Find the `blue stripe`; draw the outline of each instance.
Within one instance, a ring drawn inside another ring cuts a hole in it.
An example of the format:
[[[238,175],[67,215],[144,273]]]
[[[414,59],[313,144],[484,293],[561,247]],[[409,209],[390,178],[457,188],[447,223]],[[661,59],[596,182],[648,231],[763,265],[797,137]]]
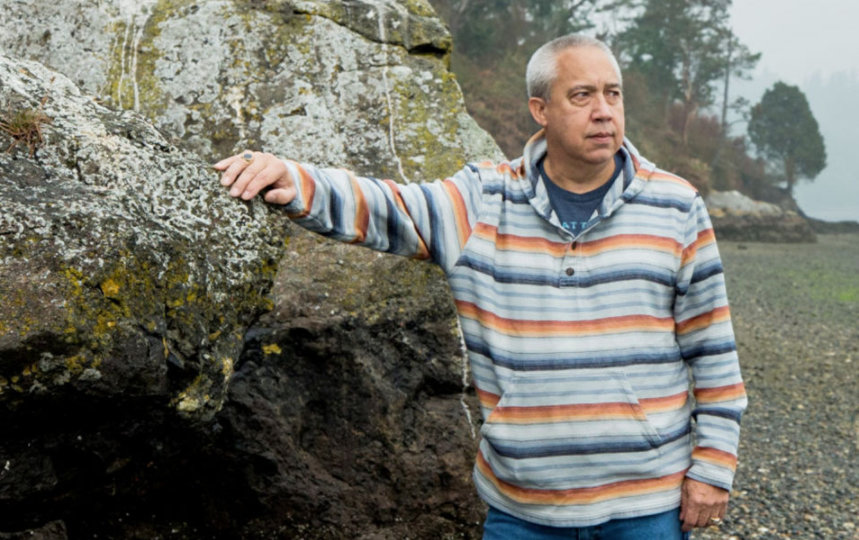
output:
[[[456,261],[456,266],[462,266],[489,276],[499,283],[530,285],[542,285],[560,288],[562,281],[561,276],[554,273],[550,275],[541,275],[533,273],[520,272],[499,268],[488,262],[481,261],[467,254],[465,254]],[[670,273],[628,269],[614,271],[602,272],[592,276],[577,277],[574,282],[567,278],[562,282],[565,284],[572,283],[581,288],[586,288],[602,284],[636,280],[641,280],[655,283],[669,287],[674,287],[674,280]]]
[[[689,362],[695,359],[706,356],[718,355],[733,352],[737,350],[735,341],[731,338],[717,343],[711,343],[703,344],[693,347],[683,349],[683,359]]]
[[[440,262],[444,260],[442,251],[443,245],[443,219],[439,219],[440,213],[431,191],[426,185],[420,185],[420,188],[424,195],[429,211],[431,226],[432,239],[428,247],[432,258],[435,262]]]
[[[399,253],[401,245],[401,240],[399,232],[399,210],[394,203],[393,197],[386,196],[384,199],[387,213],[386,218],[386,233],[388,244],[386,252],[391,253]],[[382,182],[374,178],[370,178],[376,183],[378,188],[384,192],[390,188]]]
[[[694,272],[690,282],[690,285],[703,281],[715,275],[722,274],[723,272],[723,268],[720,261],[716,260],[709,264],[696,269]]]
[[[697,420],[698,415],[703,415],[719,417],[729,419],[734,421],[740,423],[742,414],[734,410],[722,408],[715,408],[699,407],[692,411],[692,417]]]
[[[479,354],[491,360],[494,365],[518,371],[566,370],[571,369],[586,369],[604,367],[619,367],[637,365],[648,365],[665,364],[682,361],[679,350],[664,352],[651,352],[637,351],[633,353],[622,355],[610,352],[603,356],[596,355],[580,356],[570,356],[559,358],[549,358],[523,359],[521,354],[510,356],[503,355],[493,351],[481,340],[475,340],[472,336],[466,335],[466,345],[469,351]]]
[[[496,195],[501,194],[504,201],[512,202],[518,204],[522,204],[530,206],[530,201],[527,195],[521,191],[514,191],[506,189],[506,184],[500,183],[492,183],[484,186],[484,193],[491,195]]]
[[[690,433],[691,429],[689,425],[684,425],[681,429],[673,433],[663,436],[659,442],[643,439],[635,441],[600,442],[565,442],[557,444],[528,447],[519,441],[511,445],[494,442],[487,438],[487,442],[495,451],[498,455],[515,459],[523,459],[572,455],[587,455],[609,453],[641,452],[655,449],[684,437]]]
[[[329,210],[332,227],[330,230],[322,231],[316,231],[320,234],[326,237],[346,237],[342,216],[342,199],[335,189],[330,189]],[[350,234],[349,238],[354,238],[354,236]]]

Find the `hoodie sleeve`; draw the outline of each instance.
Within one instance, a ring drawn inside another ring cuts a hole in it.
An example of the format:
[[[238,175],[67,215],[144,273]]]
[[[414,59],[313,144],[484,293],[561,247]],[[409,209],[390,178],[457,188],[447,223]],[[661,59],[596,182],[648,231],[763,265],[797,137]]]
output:
[[[742,381],[726,292],[723,270],[711,222],[701,197],[696,195],[688,219],[681,268],[678,276],[674,311],[677,339],[683,358],[691,368],[696,406],[692,413],[695,420],[696,445],[692,453],[692,465],[686,476],[730,491],[736,467],[741,416],[747,405],[747,398]]]
[[[450,178],[429,183],[404,185],[388,180],[357,176],[346,169],[325,169],[289,161],[284,162],[295,180],[298,196],[285,207],[290,218],[296,223],[309,230],[343,242],[364,246],[378,251],[434,261],[447,272],[452,268],[470,234],[478,212],[481,192],[480,179],[476,169],[466,167]]]

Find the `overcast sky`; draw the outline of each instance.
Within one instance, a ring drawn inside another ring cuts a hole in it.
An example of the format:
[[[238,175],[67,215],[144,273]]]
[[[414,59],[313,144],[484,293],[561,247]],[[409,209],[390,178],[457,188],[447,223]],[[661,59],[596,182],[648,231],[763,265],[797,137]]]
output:
[[[778,80],[799,86],[806,94],[820,126],[827,148],[828,166],[813,183],[803,183],[798,186],[796,194],[801,208],[810,215],[829,220],[851,219],[859,221],[859,169],[849,158],[857,154],[853,147],[859,138],[859,34],[855,26],[859,16],[859,0],[733,0],[732,21],[735,33],[752,51],[763,53],[752,82],[737,84],[736,89],[753,103],[758,103],[764,90]]]

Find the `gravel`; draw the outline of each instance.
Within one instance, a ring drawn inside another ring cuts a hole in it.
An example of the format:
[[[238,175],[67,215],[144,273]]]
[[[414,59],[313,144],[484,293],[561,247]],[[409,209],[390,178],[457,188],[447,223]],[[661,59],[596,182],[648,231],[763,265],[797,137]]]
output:
[[[817,244],[775,244],[720,242],[739,351],[750,404],[742,423],[740,462],[728,514],[722,526],[695,533],[695,539],[859,539],[859,509],[857,505],[857,454],[859,450],[859,396],[856,383],[859,357],[859,234],[820,234]]]

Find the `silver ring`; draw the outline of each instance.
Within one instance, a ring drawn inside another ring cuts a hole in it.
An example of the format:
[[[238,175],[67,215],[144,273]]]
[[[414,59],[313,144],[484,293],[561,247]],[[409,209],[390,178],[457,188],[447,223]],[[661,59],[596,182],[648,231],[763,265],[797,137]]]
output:
[[[709,520],[709,524],[717,526],[722,523],[722,519],[717,517],[711,517]]]

